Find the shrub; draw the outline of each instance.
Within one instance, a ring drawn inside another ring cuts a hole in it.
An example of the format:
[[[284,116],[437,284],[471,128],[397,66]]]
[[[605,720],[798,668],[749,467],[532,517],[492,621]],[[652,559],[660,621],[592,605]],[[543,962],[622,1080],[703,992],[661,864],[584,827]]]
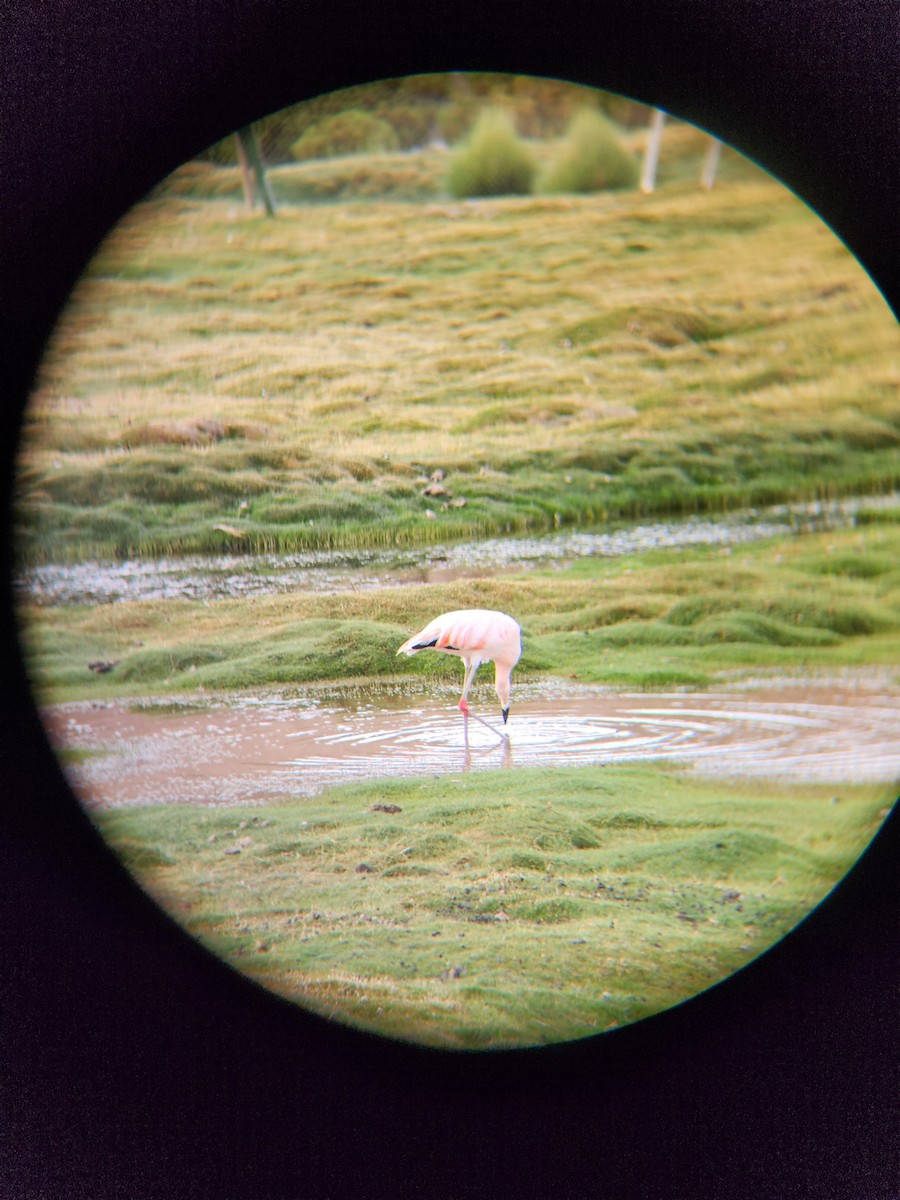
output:
[[[638,162],[621,141],[612,123],[600,111],[585,109],[576,114],[557,153],[538,179],[537,190],[544,193],[586,193],[600,190],[632,187],[637,184],[639,173]]]
[[[312,126],[292,145],[291,150],[294,158],[301,161],[341,156],[350,154],[397,150],[399,146],[399,140],[393,127],[385,121],[366,112],[353,109],[326,117]]]
[[[447,188],[451,195],[457,198],[522,194],[530,193],[537,166],[532,153],[517,135],[511,120],[502,109],[490,108],[481,113],[469,137],[452,158],[447,177]]]

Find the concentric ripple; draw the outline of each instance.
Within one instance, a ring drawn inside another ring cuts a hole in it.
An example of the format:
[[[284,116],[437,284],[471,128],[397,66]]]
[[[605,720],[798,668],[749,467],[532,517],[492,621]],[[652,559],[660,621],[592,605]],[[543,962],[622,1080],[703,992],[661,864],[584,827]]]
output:
[[[391,707],[391,698],[352,707],[318,704],[306,699],[265,698],[229,704],[222,700],[204,711],[143,708],[136,711],[119,704],[58,706],[46,714],[55,743],[83,761],[68,770],[75,788],[91,808],[164,803],[222,804],[267,802],[284,796],[311,795],[327,786],[353,780],[448,773],[489,768],[616,763],[639,760],[667,760],[721,776],[786,778],[816,782],[896,782],[900,777],[900,706],[894,690],[808,685],[736,693],[610,694],[583,689],[572,695],[526,698],[515,704],[505,730],[483,694],[480,718],[466,720],[450,705],[437,700]]]

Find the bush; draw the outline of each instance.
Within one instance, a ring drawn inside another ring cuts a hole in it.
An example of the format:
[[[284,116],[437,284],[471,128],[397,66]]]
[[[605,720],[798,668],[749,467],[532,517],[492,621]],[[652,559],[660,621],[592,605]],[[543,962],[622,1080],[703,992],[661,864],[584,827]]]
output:
[[[511,120],[503,110],[492,108],[481,113],[469,137],[452,158],[446,180],[448,191],[456,198],[521,194],[529,194],[537,168],[535,158],[516,133]]]
[[[399,141],[395,130],[387,122],[360,110],[350,110],[326,117],[309,128],[290,148],[294,158],[301,161],[334,157],[352,154],[399,150]]]
[[[637,161],[621,141],[612,123],[599,111],[586,109],[576,114],[557,153],[538,180],[537,190],[544,193],[586,193],[600,190],[633,187],[638,183],[639,169]]]

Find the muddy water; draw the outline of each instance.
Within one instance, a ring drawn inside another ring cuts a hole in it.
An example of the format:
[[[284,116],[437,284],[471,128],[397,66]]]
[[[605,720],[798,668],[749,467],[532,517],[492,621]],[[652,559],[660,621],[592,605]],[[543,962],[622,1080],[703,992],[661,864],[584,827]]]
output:
[[[57,745],[88,751],[81,766],[68,768],[71,782],[89,808],[168,803],[207,805],[267,802],[281,797],[310,795],[333,783],[386,777],[434,775],[487,768],[618,763],[640,760],[665,760],[687,764],[702,772],[736,777],[787,778],[797,781],[885,783],[887,793],[900,777],[900,695],[895,688],[857,683],[769,686],[737,692],[613,694],[582,688],[519,695],[504,736],[473,719],[465,721],[447,698],[406,700],[388,694],[353,705],[328,704],[306,697],[269,696],[211,703],[206,709],[130,708],[123,703],[63,705],[48,711],[44,718]],[[486,696],[479,710],[502,731]]]

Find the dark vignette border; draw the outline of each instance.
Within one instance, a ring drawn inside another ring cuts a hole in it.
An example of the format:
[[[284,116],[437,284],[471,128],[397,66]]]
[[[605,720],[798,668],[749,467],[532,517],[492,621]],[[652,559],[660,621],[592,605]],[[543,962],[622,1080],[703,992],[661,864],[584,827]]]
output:
[[[3,688],[0,697],[0,1000],[5,1044],[0,1075],[0,1195],[30,1198],[363,1197],[632,1196],[663,1200],[705,1196],[884,1198],[900,1192],[893,1110],[897,1055],[897,813],[833,896],[783,942],[738,975],[676,1010],[590,1042],[521,1053],[454,1055],[406,1047],[332,1027],[262,992],[201,951],[135,888],[74,803],[49,752],[29,695],[17,644],[9,582],[9,483],[18,422],[42,347],[78,273],[110,226],[168,171],[228,131],[301,98],[370,79],[430,70],[481,69],[564,76],[654,103],[709,129],[759,161],[812,205],[858,257],[898,311],[897,13],[891,0],[570,0],[531,9],[503,0],[388,0],[378,5],[352,0],[164,0],[132,7],[112,0],[20,0],[0,13],[0,418],[3,422]]]

